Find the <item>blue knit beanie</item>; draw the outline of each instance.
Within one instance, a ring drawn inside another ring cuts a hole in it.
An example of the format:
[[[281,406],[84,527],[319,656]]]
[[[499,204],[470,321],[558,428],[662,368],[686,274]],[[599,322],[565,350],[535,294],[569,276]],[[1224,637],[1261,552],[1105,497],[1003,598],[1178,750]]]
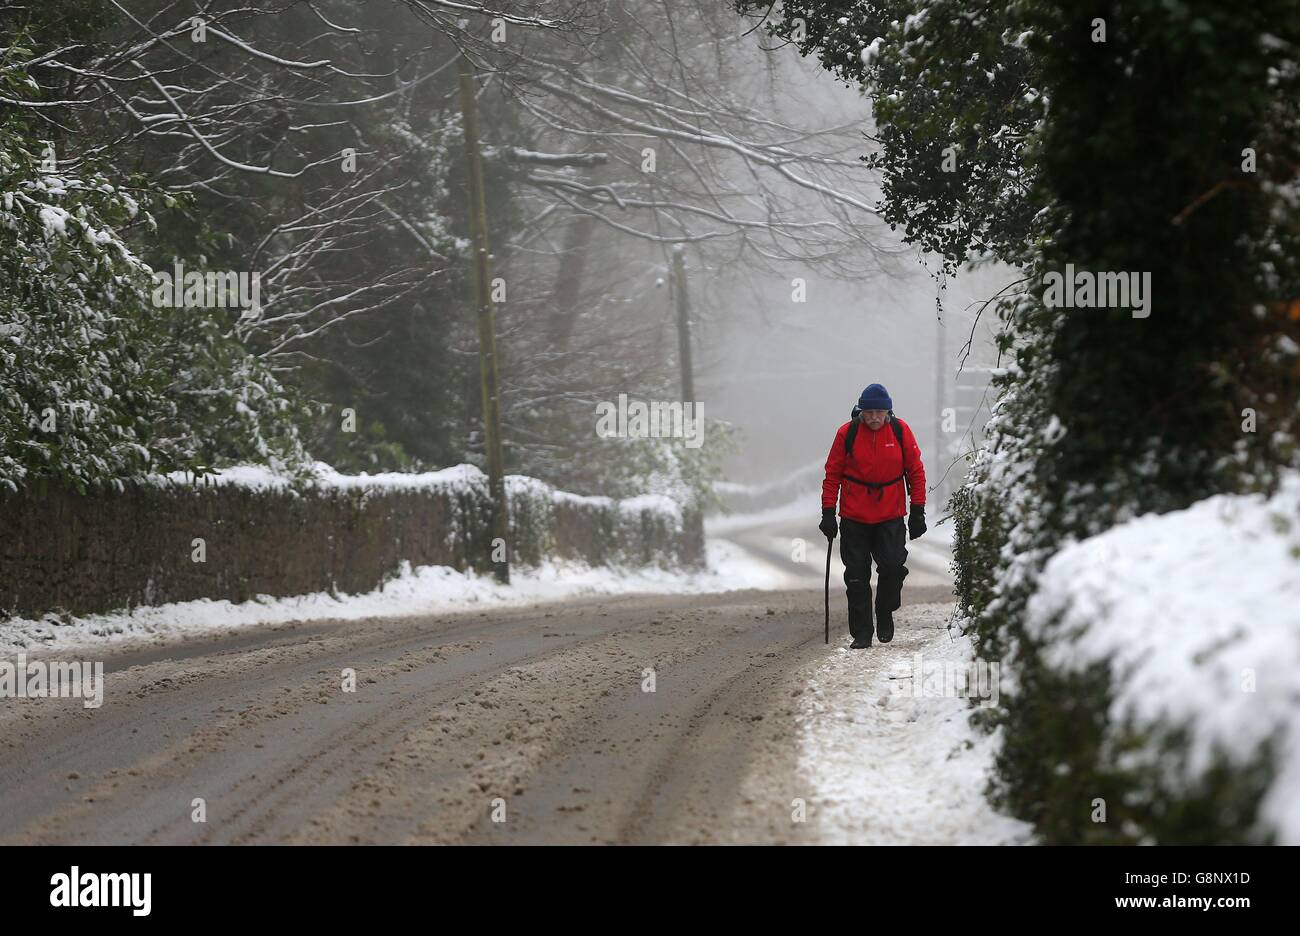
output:
[[[893,407],[891,396],[882,384],[874,383],[864,389],[858,401],[857,406],[858,411],[871,410],[881,410],[892,411]]]

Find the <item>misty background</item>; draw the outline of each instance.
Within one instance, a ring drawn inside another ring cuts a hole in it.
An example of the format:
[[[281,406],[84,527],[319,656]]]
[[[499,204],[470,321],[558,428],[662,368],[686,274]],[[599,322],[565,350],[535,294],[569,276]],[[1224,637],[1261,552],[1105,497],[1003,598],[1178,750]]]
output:
[[[889,389],[897,414],[912,426],[922,446],[930,485],[949,492],[965,473],[965,461],[953,463],[958,454],[972,450],[970,432],[979,438],[991,396],[953,393],[959,371],[974,387],[988,387],[987,370],[996,364],[996,314],[984,304],[1016,277],[1010,268],[993,262],[964,268],[954,277],[883,225],[872,233],[880,248],[878,269],[858,278],[839,278],[802,263],[790,263],[781,274],[747,275],[725,270],[694,270],[706,284],[694,307],[699,347],[697,389],[709,415],[737,426],[741,448],[724,462],[728,479],[745,484],[770,483],[825,459],[832,439],[866,385],[880,382]],[[799,57],[792,48],[754,52],[754,37],[736,39],[737,46],[781,75],[778,94],[771,80],[764,82],[769,104],[783,115],[816,114],[820,124],[860,127],[863,154],[872,149],[870,102],[864,95]],[[944,431],[943,410],[954,407],[956,431]],[[804,280],[804,302],[794,301],[795,279]],[[874,182],[864,175],[864,193],[876,193]],[[984,403],[978,411],[971,406],[972,398]]]

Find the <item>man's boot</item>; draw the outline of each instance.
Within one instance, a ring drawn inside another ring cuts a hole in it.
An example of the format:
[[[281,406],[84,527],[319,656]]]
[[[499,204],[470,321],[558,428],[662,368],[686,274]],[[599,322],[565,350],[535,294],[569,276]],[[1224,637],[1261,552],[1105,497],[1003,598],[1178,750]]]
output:
[[[854,637],[849,649],[866,649],[871,647],[873,627],[871,604],[867,603],[864,607],[849,607],[849,616],[850,632]]]
[[[881,643],[887,643],[892,640],[894,629],[892,618],[892,612],[877,609],[876,613],[877,617],[876,635]]]
[[[906,567],[900,563],[887,563],[881,566],[876,592],[875,611],[878,622],[876,633],[881,643],[887,643],[891,641],[894,634],[893,612],[901,606],[901,590],[908,571]],[[898,535],[902,535],[900,528]]]

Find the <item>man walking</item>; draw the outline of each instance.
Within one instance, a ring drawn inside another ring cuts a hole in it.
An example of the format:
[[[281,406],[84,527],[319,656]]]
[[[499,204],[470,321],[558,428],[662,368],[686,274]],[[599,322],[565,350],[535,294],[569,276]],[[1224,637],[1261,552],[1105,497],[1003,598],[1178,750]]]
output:
[[[849,421],[839,428],[825,464],[820,530],[831,540],[841,531],[841,557],[844,564],[850,631],[853,639],[851,649],[870,648],[873,634],[871,568],[873,559],[879,572],[875,598],[876,634],[882,644],[891,641],[894,632],[892,614],[900,607],[903,581],[908,573],[905,527],[912,540],[926,532],[924,513],[926,485],[921,453],[910,427],[892,414],[892,401],[884,386],[873,383],[863,391]],[[837,527],[835,506],[838,498],[842,527]],[[910,491],[910,515],[906,494]]]

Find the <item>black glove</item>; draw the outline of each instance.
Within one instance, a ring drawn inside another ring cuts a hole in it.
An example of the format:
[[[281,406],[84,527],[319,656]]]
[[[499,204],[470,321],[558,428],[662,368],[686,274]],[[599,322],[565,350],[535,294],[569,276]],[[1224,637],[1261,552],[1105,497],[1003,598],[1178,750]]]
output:
[[[820,531],[826,536],[828,540],[834,540],[838,533],[838,527],[835,516],[835,510],[832,506],[831,508],[823,508],[822,515],[822,519],[819,525]]]
[[[923,535],[927,530],[924,514],[924,504],[912,504],[908,521],[909,538],[913,540]]]

